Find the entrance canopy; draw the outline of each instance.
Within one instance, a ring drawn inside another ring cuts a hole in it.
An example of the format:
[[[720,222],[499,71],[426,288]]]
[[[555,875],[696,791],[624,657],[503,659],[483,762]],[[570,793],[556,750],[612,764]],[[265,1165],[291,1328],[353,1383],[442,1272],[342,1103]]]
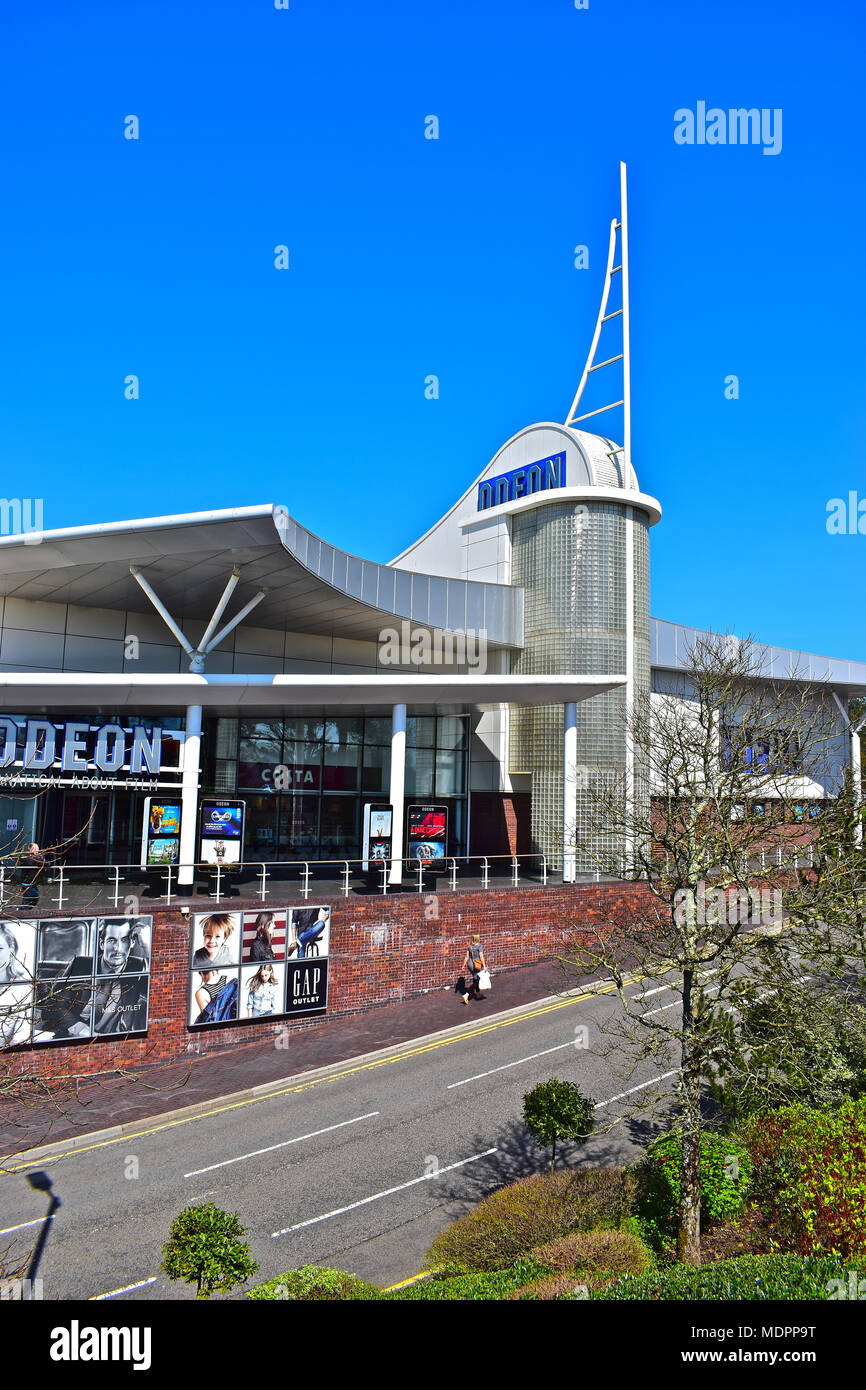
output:
[[[396,672],[392,674],[275,675],[119,674],[62,673],[0,673],[0,707],[12,710],[75,706],[145,709],[200,705],[205,708],[302,710],[325,705],[328,709],[376,706],[462,704],[474,706],[550,704],[581,701],[625,684],[625,675],[521,675],[435,674]]]

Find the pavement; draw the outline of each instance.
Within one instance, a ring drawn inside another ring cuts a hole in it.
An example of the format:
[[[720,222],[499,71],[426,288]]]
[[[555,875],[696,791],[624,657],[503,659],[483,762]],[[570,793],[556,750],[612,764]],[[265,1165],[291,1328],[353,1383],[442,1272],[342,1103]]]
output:
[[[274,1047],[274,1038],[196,1056],[183,1055],[171,1062],[74,1081],[52,1097],[46,1094],[24,1105],[5,1100],[0,1111],[0,1154],[12,1155],[45,1145],[71,1141],[94,1132],[127,1125],[274,1084],[284,1078],[327,1067],[547,998],[577,984],[576,979],[566,982],[558,963],[549,960],[496,974],[488,996],[466,1007],[453,988],[378,1007],[360,1015],[335,1019],[291,1034],[287,1048]]]

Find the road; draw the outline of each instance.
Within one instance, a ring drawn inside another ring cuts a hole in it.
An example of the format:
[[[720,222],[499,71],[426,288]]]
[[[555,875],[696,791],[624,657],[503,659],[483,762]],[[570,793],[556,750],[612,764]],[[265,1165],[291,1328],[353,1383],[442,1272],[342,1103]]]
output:
[[[527,1135],[521,1120],[523,1094],[552,1075],[575,1082],[598,1102],[596,1132],[580,1152],[563,1150],[565,1160],[618,1164],[634,1156],[652,1131],[652,1116],[630,1117],[633,1104],[670,1089],[673,1059],[642,1061],[629,1073],[623,1064],[628,1052],[608,1032],[622,1011],[615,995],[604,993],[546,1000],[502,1015],[474,1016],[456,1030],[286,1082],[274,1093],[224,1104],[210,1113],[145,1122],[130,1135],[93,1141],[58,1158],[20,1158],[13,1171],[0,1178],[0,1248],[31,1249],[47,1209],[47,1195],[28,1184],[27,1172],[46,1172],[62,1204],[52,1221],[39,1273],[45,1300],[111,1298],[180,1299],[194,1297],[193,1289],[167,1280],[158,1267],[171,1219],[186,1205],[209,1200],[239,1214],[259,1267],[255,1283],[308,1263],[337,1266],[385,1287],[418,1273],[432,1237],[473,1202],[500,1185],[543,1167],[546,1156]],[[662,983],[632,986],[645,1011],[674,1009],[679,998]]]

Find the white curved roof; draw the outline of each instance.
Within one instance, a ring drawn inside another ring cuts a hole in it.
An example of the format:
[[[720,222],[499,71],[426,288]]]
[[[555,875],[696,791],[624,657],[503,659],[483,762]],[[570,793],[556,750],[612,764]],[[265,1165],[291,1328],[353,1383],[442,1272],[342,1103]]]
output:
[[[467,515],[476,512],[478,485],[518,466],[523,467],[546,456],[567,450],[566,484],[570,490],[586,488],[612,488],[626,490],[622,467],[623,452],[620,446],[606,437],[555,422],[537,422],[522,429],[506,441],[449,510],[421,536],[390,562],[395,565],[427,567],[451,574],[460,572],[461,529]],[[636,473],[632,466],[628,486],[631,502],[646,503],[655,521],[661,513],[658,504],[640,494]],[[556,502],[556,490],[520,499],[520,505],[536,505],[542,500]],[[479,521],[485,515],[478,512]]]

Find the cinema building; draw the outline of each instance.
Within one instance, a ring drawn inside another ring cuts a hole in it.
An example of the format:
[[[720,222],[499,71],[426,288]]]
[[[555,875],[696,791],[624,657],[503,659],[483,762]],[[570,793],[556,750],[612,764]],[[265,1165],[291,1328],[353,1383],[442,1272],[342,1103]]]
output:
[[[637,797],[644,782],[627,737],[626,712],[642,693],[671,691],[695,634],[650,616],[650,537],[662,508],[642,487],[631,460],[626,208],[613,224],[603,297],[587,365],[565,421],[530,424],[504,443],[445,515],[390,563],[358,558],[310,532],[281,503],[71,528],[0,538],[0,855],[9,866],[23,844],[56,847],[67,887],[40,900],[47,911],[75,911],[75,873],[114,886],[115,911],[145,870],[169,887],[167,902],[181,903],[224,868],[252,901],[277,902],[280,883],[331,882],[382,903],[419,883],[414,866],[439,859],[453,880],[498,872],[536,883],[579,883],[590,868],[576,852],[599,781],[616,776]],[[866,665],[768,649],[768,673],[827,680],[840,699],[836,764],[860,753],[841,713],[851,695],[866,692]],[[621,373],[622,397],[592,410],[580,409],[591,374],[605,367]],[[589,418],[622,408],[623,444],[583,427]],[[622,350],[603,358],[602,328],[618,318]],[[376,850],[376,812],[389,815]],[[806,793],[820,800],[831,788],[815,783]],[[608,307],[618,282],[621,308]]]

